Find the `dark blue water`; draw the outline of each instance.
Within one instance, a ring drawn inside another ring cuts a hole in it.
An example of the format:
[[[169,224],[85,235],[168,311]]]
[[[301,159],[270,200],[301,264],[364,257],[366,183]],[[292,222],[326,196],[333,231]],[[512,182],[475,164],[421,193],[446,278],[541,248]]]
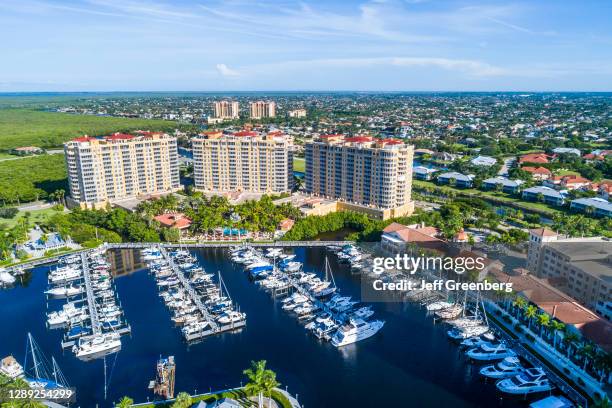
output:
[[[241,371],[248,367],[250,360],[265,359],[291,393],[297,394],[305,407],[366,407],[387,406],[410,407],[462,407],[525,406],[523,402],[500,401],[493,383],[485,383],[479,378],[476,365],[468,363],[456,346],[447,340],[444,325],[433,325],[422,309],[412,305],[392,304],[376,304],[377,316],[386,320],[386,326],[376,336],[340,350],[309,335],[297,321],[281,309],[268,294],[250,283],[240,268],[227,261],[225,250],[209,249],[196,252],[207,271],[220,271],[232,297],[248,315],[248,326],[239,333],[227,333],[206,339],[199,344],[187,346],[158,295],[154,280],[145,270],[129,273],[122,271],[141,268],[140,263],[125,252],[114,257],[121,274],[115,279],[117,292],[128,320],[132,327],[132,337],[123,337],[123,347],[115,362],[110,357],[107,361],[111,381],[106,402],[103,393],[103,364],[101,360],[85,363],[78,360],[68,350],[62,354],[60,346],[62,330],[48,331],[45,326],[46,301],[43,293],[48,267],[34,269],[29,286],[0,291],[2,339],[0,343],[0,356],[13,354],[23,362],[26,334],[30,330],[47,356],[54,355],[71,384],[77,387],[79,405],[83,407],[108,406],[126,394],[138,401],[146,401],[148,381],[154,378],[156,360],[161,356],[174,355],[177,363],[176,378],[176,391],[201,392],[237,386],[245,379]],[[360,297],[359,279],[330,257],[336,280],[343,293]],[[296,249],[298,257],[305,262],[306,270],[321,270],[324,263],[325,249]]]

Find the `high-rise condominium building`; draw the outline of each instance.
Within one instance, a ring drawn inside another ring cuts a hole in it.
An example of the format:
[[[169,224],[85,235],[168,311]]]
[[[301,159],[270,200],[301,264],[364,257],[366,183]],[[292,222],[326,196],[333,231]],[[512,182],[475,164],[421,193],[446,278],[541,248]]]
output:
[[[163,133],[137,132],[133,135],[116,133],[109,136],[99,138],[86,136],[75,139],[64,145],[70,192],[70,204],[90,208],[103,208],[107,203],[146,194],[158,194],[180,190],[177,144],[176,138]]]
[[[217,101],[213,103],[214,110],[214,114],[215,118],[222,119],[237,119],[239,116],[239,103],[236,101]]]
[[[339,208],[364,212],[381,219],[409,215],[414,211],[414,203],[411,198],[413,147],[394,139],[375,139],[367,136],[347,137],[340,135],[324,135],[312,142],[306,144],[306,164],[305,187],[309,193],[339,200]]]
[[[252,119],[271,118],[276,117],[276,106],[275,102],[271,101],[259,101],[255,102],[250,102],[250,116]]]
[[[599,237],[577,238],[565,238],[552,231],[544,228],[530,230],[530,239],[528,245],[527,268],[539,277],[551,280],[558,288],[585,305],[601,312],[601,308],[612,302],[612,241]]]
[[[292,160],[293,139],[279,132],[271,132],[264,135],[251,131],[243,131],[230,134],[224,134],[220,132],[210,132],[193,139],[192,145],[194,164],[194,182],[196,189],[209,192],[228,192],[239,191],[261,193],[275,193],[290,192],[293,186]]]

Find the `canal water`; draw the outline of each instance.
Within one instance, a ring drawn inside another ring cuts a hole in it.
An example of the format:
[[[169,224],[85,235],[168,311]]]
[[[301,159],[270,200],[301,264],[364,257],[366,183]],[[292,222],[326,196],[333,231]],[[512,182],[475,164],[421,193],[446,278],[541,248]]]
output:
[[[147,389],[148,382],[154,378],[156,360],[161,356],[175,355],[176,364],[176,390],[193,393],[239,386],[244,379],[242,372],[252,360],[265,359],[278,376],[279,381],[307,408],[322,407],[499,407],[527,406],[523,401],[500,399],[493,382],[485,383],[478,375],[478,366],[467,361],[456,345],[447,340],[445,325],[434,325],[419,306],[395,303],[375,304],[376,316],[386,321],[384,328],[370,339],[339,349],[310,335],[265,292],[250,282],[240,267],[231,263],[224,249],[207,249],[194,252],[207,271],[221,273],[233,299],[247,315],[247,327],[237,333],[225,333],[188,346],[170,319],[170,315],[158,294],[154,280],[141,263],[137,252],[117,251],[111,254],[116,276],[116,290],[133,333],[123,338],[123,348],[116,356],[107,358],[108,394],[104,399],[104,361],[80,362],[69,350],[62,353],[60,342],[63,331],[45,328],[46,301],[44,294],[48,267],[39,267],[33,271],[26,285],[0,291],[2,339],[0,343],[0,357],[12,354],[23,363],[27,333],[31,332],[48,358],[54,355],[71,385],[77,387],[78,407],[107,407],[126,394],[139,402],[152,396]],[[330,263],[341,292],[359,298],[359,279],[330,255]],[[306,270],[319,271],[323,269],[326,252],[323,248],[295,249]]]

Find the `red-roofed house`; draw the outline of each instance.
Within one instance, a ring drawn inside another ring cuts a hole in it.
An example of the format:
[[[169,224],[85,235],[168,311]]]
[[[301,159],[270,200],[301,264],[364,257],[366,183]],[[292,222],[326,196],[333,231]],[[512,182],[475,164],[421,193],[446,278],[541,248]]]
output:
[[[546,181],[545,184],[549,187],[554,188],[556,187],[562,189],[573,190],[577,189],[582,188],[589,185],[591,181],[579,175],[565,175],[561,176],[554,176]]]
[[[166,214],[162,214],[154,217],[154,220],[158,221],[163,227],[168,228],[176,228],[182,231],[188,229],[193,221],[181,213],[168,213]]]
[[[549,156],[544,153],[535,153],[531,154],[528,154],[524,155],[519,158],[519,162],[520,164],[525,163],[535,163],[542,164],[549,163]]]
[[[526,166],[521,168],[523,170],[528,172],[532,174],[532,178],[535,180],[545,180],[549,179],[552,175],[552,172],[546,168],[542,167],[534,167]]]

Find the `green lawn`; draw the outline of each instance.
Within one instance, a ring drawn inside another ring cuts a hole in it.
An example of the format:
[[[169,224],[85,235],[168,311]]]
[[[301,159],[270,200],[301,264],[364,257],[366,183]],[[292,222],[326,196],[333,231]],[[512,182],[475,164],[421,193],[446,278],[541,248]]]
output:
[[[39,224],[44,222],[53,215],[58,214],[58,212],[52,208],[48,208],[46,209],[29,211],[30,217],[29,225]],[[12,227],[16,225],[18,221],[24,218],[26,214],[26,211],[20,211],[14,218],[8,219],[0,218],[0,224],[8,227]]]
[[[553,173],[558,176],[573,175],[580,175],[580,173],[575,171],[569,170],[558,170]]]
[[[0,151],[7,151],[16,147],[33,145],[45,148],[58,147],[68,140],[86,134],[97,136],[113,132],[128,131],[140,129],[149,130],[170,130],[175,128],[176,123],[170,121],[139,119],[107,117],[88,115],[79,115],[40,111],[28,109],[0,109]]]
[[[305,159],[303,158],[294,157],[293,160],[293,170],[296,171],[301,172],[305,172]]]

